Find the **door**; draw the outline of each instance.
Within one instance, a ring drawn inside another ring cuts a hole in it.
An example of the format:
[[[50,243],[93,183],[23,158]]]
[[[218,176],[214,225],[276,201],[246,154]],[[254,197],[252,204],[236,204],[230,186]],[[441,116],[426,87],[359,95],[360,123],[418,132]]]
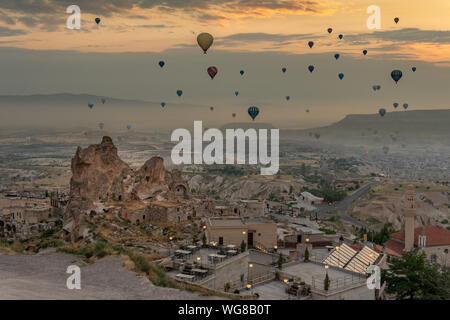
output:
[[[247,244],[248,242],[248,248],[253,248],[253,234],[252,232],[248,232],[248,239]]]

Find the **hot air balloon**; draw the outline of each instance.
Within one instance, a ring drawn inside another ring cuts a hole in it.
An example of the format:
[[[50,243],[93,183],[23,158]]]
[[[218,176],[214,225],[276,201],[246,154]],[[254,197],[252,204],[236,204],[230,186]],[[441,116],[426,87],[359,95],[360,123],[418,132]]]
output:
[[[375,85],[372,87],[375,92],[377,90],[377,86]]]
[[[129,124],[126,126],[128,130],[131,130],[131,125]]]
[[[309,47],[312,48],[314,44],[314,42],[313,41],[309,41],[308,44]]]
[[[88,103],[88,106],[91,110],[93,108],[94,104],[92,103]]]
[[[364,49],[363,52],[364,57],[367,53],[367,50]]]
[[[95,17],[95,23],[96,21],[97,25],[101,22],[101,19],[97,17],[96,19]]]
[[[183,92],[182,90],[177,90],[177,94],[180,98],[182,96]]]
[[[103,98],[101,100],[102,104],[105,104],[106,100],[107,99]]]
[[[283,74],[284,73],[288,70],[284,67],[282,69]]]
[[[253,106],[248,109],[248,113],[252,119],[253,121],[258,116],[259,112],[259,111],[258,107]]]
[[[311,66],[308,66],[308,70],[310,71],[311,74],[314,70],[314,66],[313,65],[309,65]]]
[[[213,43],[214,39],[212,35],[208,33],[202,33],[198,35],[197,40],[198,43],[201,48],[204,52],[204,54],[206,54],[208,49],[210,48]]]
[[[161,106],[163,109],[166,105],[166,103],[165,102],[161,102]]]
[[[344,74],[343,73],[339,73],[339,75],[338,76],[341,81],[344,77]]]
[[[208,73],[211,78],[211,79],[215,79],[214,78],[218,72],[218,71],[217,67],[213,66],[212,66],[208,68],[207,71]]]
[[[306,112],[309,113],[310,111],[310,109],[306,109]]]
[[[332,28],[328,28],[327,30],[330,35],[332,32]]]
[[[412,71],[415,72],[416,71],[416,67],[412,67]]]
[[[99,127],[102,131],[104,127],[104,123],[101,122],[99,123]]]
[[[341,34],[339,34],[338,38],[341,39],[343,39],[343,35]]]
[[[316,139],[319,139],[321,135],[319,133],[315,133],[314,135]]]
[[[394,108],[396,108],[400,105],[398,103],[393,103]]]
[[[236,117],[236,113],[232,113],[232,117],[235,118]]]
[[[386,155],[389,151],[389,147],[388,146],[384,146],[383,149],[383,151]]]
[[[213,111],[214,109],[214,107],[212,105],[210,108],[210,111]]]
[[[163,68],[165,64],[165,62],[163,61],[159,61],[159,63],[158,63],[161,68]]]
[[[334,56],[336,60],[338,60],[340,56],[340,54],[336,53]]]
[[[240,75],[243,76],[245,72],[244,70],[240,70]]]
[[[406,102],[404,105],[403,103],[403,108],[406,110],[408,108],[408,104]]]
[[[290,96],[286,96],[286,100],[289,101],[290,100]]]
[[[396,18],[395,16],[394,21],[396,24],[399,22],[399,18],[397,17]]]
[[[402,71],[398,70],[394,70],[391,72],[391,76],[393,80],[397,83],[402,77]]]
[[[384,108],[380,108],[379,110],[379,114],[383,117],[386,113],[386,110]]]
[[[381,85],[377,85],[377,90],[380,90],[381,89]]]
[[[235,91],[235,96],[238,96],[239,95],[239,91]]]

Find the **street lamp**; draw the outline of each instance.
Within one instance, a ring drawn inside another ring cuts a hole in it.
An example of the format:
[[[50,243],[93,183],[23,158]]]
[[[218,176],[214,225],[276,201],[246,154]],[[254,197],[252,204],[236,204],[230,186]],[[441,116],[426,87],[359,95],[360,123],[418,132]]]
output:
[[[288,279],[284,279],[283,281],[286,285],[286,290],[288,299],[290,299],[288,285]]]
[[[170,242],[169,247],[169,258],[171,255],[171,250],[173,237],[171,235],[169,238]]]
[[[249,284],[251,280],[250,277],[250,268],[253,268],[253,264],[249,263],[251,264],[248,264],[248,280]]]

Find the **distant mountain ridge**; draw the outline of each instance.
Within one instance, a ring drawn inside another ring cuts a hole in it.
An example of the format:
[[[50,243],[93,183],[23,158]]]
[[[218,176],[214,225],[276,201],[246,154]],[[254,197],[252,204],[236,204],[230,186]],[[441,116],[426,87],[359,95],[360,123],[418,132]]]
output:
[[[384,118],[377,114],[366,115],[362,114],[354,114],[348,115],[343,119],[331,125],[314,129],[302,130],[303,131],[309,131],[318,132],[322,134],[331,134],[337,136],[344,136],[351,135],[363,132],[372,131],[376,130],[380,132],[401,132],[404,134],[412,134],[416,135],[427,134],[450,135],[450,109],[442,110],[415,110],[387,112]]]

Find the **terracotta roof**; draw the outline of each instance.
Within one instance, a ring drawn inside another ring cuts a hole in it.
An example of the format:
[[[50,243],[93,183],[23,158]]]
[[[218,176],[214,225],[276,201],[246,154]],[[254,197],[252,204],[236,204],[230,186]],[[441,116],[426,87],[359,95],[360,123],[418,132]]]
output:
[[[398,256],[396,257],[401,257],[403,253],[404,247],[404,243],[400,242],[396,240],[390,240],[385,243],[385,250],[386,254],[391,255]]]
[[[426,236],[426,247],[446,245],[450,245],[450,231],[438,226],[428,226],[424,227],[420,227],[414,229],[414,245],[418,247],[418,236],[423,232]],[[399,232],[391,235],[391,239],[396,239],[404,242],[404,232]]]

